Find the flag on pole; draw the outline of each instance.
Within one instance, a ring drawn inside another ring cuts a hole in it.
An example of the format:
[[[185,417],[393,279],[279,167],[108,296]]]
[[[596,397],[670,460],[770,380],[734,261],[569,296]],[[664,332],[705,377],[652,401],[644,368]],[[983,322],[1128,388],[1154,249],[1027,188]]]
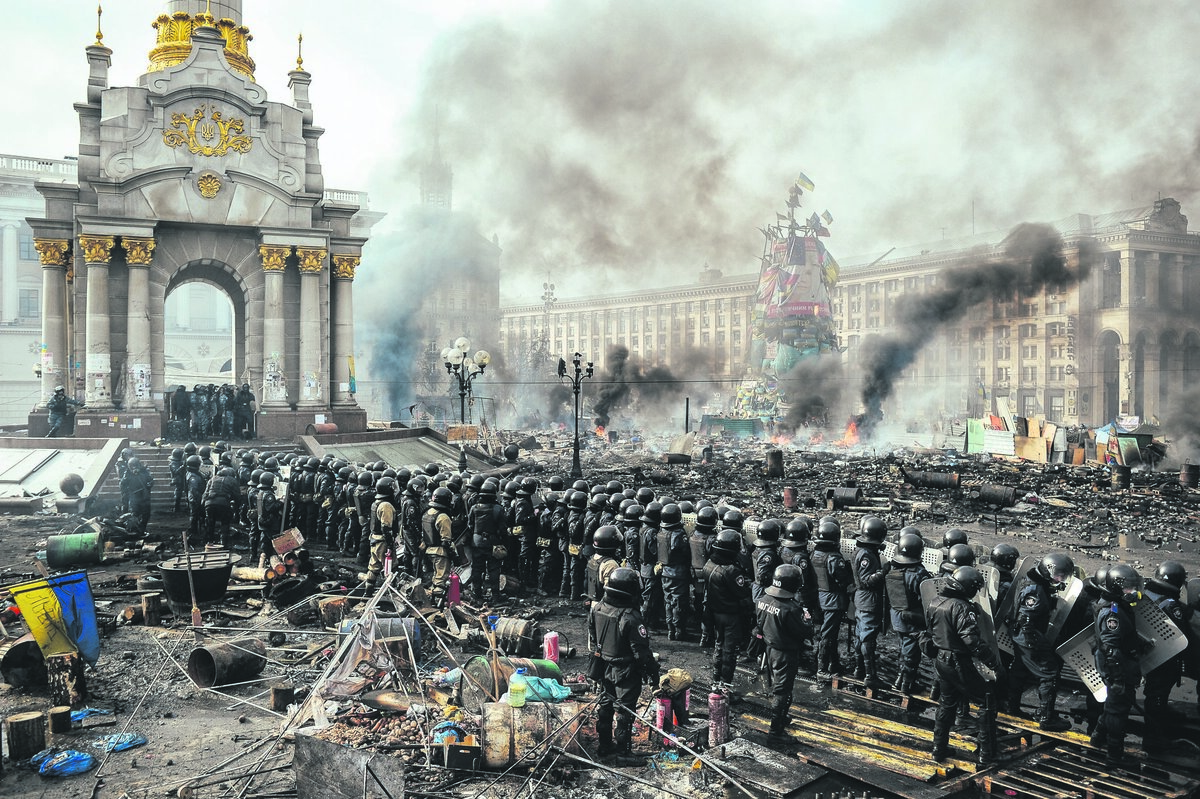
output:
[[[349,393],[353,394],[356,393],[356,382],[354,358],[352,354],[347,356],[348,360],[349,378]]]
[[[808,191],[815,191],[815,185],[812,180],[807,177],[804,173],[800,173],[795,184]]]
[[[831,214],[827,209],[821,215],[822,218],[827,225],[833,223],[833,218]]]
[[[94,665],[100,656],[100,644],[95,605],[86,571],[76,571],[11,586],[9,590],[17,604],[44,657],[79,652],[87,662]]]

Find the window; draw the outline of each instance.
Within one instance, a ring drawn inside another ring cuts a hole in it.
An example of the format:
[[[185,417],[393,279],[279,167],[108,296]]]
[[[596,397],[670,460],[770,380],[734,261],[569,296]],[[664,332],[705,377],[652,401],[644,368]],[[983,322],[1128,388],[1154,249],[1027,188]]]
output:
[[[1037,335],[1037,324],[1024,324],[1019,326],[1019,336],[1023,338],[1031,338]]]
[[[1025,317],[1034,317],[1038,316],[1039,308],[1039,303],[1022,303],[1020,306],[1020,316]]]
[[[1057,344],[1049,346],[1049,357],[1053,359],[1062,359],[1065,355],[1065,345]]]
[[[1052,382],[1060,382],[1065,380],[1065,367],[1061,366],[1052,366],[1048,368],[1048,380]]]
[[[1064,397],[1060,395],[1054,395],[1049,398],[1050,406],[1049,420],[1061,421],[1063,419],[1065,410],[1064,403]]]
[[[742,335],[740,330],[733,330],[732,333],[732,343],[736,346],[740,346],[741,344]]]
[[[1010,379],[1011,373],[1010,367],[995,367],[996,383],[1008,383]]]
[[[1035,345],[1025,345],[1021,347],[1021,357],[1024,359],[1037,359],[1038,347]]]
[[[995,348],[995,359],[1003,361],[1011,359],[1011,347],[1005,343],[998,343]]]
[[[40,318],[39,289],[19,289],[19,317],[23,319],[36,319]]]
[[[716,343],[719,345],[724,345],[726,341],[726,335],[723,331],[716,334]]]
[[[997,340],[1005,340],[1010,338],[1010,328],[1007,326],[1001,326],[994,329],[994,335]]]
[[[1038,373],[1038,369],[1034,366],[1022,367],[1021,374],[1022,385],[1028,387],[1037,385]]]
[[[1040,409],[1036,396],[1032,395],[1027,395],[1022,398],[1022,407],[1023,415],[1027,417],[1036,416]]]
[[[899,283],[897,279],[891,279],[885,282],[885,290],[888,292],[893,292],[897,291]]]
[[[33,237],[31,233],[21,232],[19,235],[19,256],[21,260],[32,261],[38,260],[38,255],[34,246]]]

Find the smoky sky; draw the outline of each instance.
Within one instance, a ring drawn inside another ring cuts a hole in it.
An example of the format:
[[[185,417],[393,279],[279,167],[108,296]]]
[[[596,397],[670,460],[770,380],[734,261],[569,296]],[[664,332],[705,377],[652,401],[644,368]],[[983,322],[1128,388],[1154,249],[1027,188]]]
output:
[[[1049,287],[1069,287],[1086,278],[1097,255],[1096,244],[1090,240],[1080,241],[1077,267],[1072,268],[1063,254],[1063,240],[1051,226],[1022,222],[1003,241],[1004,257],[960,264],[939,273],[937,284],[924,293],[900,296],[896,301],[895,314],[886,333],[865,337],[860,353],[860,367],[864,373],[861,394],[867,431],[882,418],[882,404],[892,395],[897,378],[913,362],[920,351],[946,325],[961,320],[972,307],[995,300],[1013,300],[1018,296],[1036,296]]]
[[[1187,212],[1197,179],[1197,113],[1177,99],[1188,94],[1198,56],[1189,37],[1200,21],[1200,3],[1168,2],[1154,5],[1013,0],[980,7],[958,1],[828,4],[755,0],[735,4],[693,0],[552,0],[536,11],[467,19],[435,42],[420,81],[419,97],[405,126],[402,174],[409,181],[427,155],[436,117],[443,151],[456,170],[456,200],[477,207],[485,230],[498,233],[506,253],[505,296],[532,301],[545,271],[552,271],[565,295],[625,287],[650,275],[677,283],[708,263],[729,273],[751,271],[762,243],[755,230],[776,209],[801,170],[818,184],[804,204],[808,212],[829,209],[837,220],[831,245],[840,255],[878,256],[889,247],[1009,228],[1025,218],[1042,220],[1147,205],[1160,195],[1179,198]]]
[[[645,364],[625,346],[617,345],[608,349],[605,369],[596,376],[597,388],[592,408],[596,426],[608,427],[618,412],[625,411],[636,428],[665,431],[668,421],[678,421],[675,417],[683,418],[685,397],[695,397],[698,411],[705,394],[713,388],[703,382],[703,377],[716,371],[712,353],[696,349],[685,350],[676,357],[676,372],[659,364]]]

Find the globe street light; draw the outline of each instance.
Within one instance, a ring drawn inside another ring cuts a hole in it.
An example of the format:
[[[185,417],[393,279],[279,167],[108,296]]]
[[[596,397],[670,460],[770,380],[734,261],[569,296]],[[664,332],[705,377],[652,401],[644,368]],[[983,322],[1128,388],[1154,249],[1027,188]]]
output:
[[[567,379],[571,381],[574,398],[574,436],[572,466],[570,474],[571,478],[582,478],[582,473],[580,457],[579,420],[580,414],[580,395],[582,380],[593,376],[593,363],[589,361],[583,369],[582,353],[576,352],[572,356],[573,374],[568,373],[566,361],[559,359],[558,374],[560,380]]]
[[[490,354],[484,350],[479,350],[469,360],[466,354],[470,348],[470,341],[465,337],[459,337],[452,346],[442,350],[441,355],[447,372],[457,379],[460,396],[460,422],[465,425],[465,400],[471,384],[474,379],[483,373],[490,361]]]

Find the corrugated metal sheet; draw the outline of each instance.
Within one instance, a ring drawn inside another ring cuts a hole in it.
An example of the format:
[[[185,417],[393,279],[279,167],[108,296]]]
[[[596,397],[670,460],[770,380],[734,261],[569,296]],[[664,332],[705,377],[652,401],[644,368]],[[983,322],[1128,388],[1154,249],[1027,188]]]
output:
[[[1012,431],[984,429],[983,451],[996,455],[1015,456],[1015,445]]]
[[[420,466],[432,462],[437,463],[446,471],[457,471],[459,460],[459,447],[443,443],[432,437],[421,436],[408,438],[370,442],[362,442],[322,445],[325,452],[354,463],[372,462],[382,460],[394,468]],[[468,455],[468,468],[473,471],[488,471],[496,467],[492,464]]]

